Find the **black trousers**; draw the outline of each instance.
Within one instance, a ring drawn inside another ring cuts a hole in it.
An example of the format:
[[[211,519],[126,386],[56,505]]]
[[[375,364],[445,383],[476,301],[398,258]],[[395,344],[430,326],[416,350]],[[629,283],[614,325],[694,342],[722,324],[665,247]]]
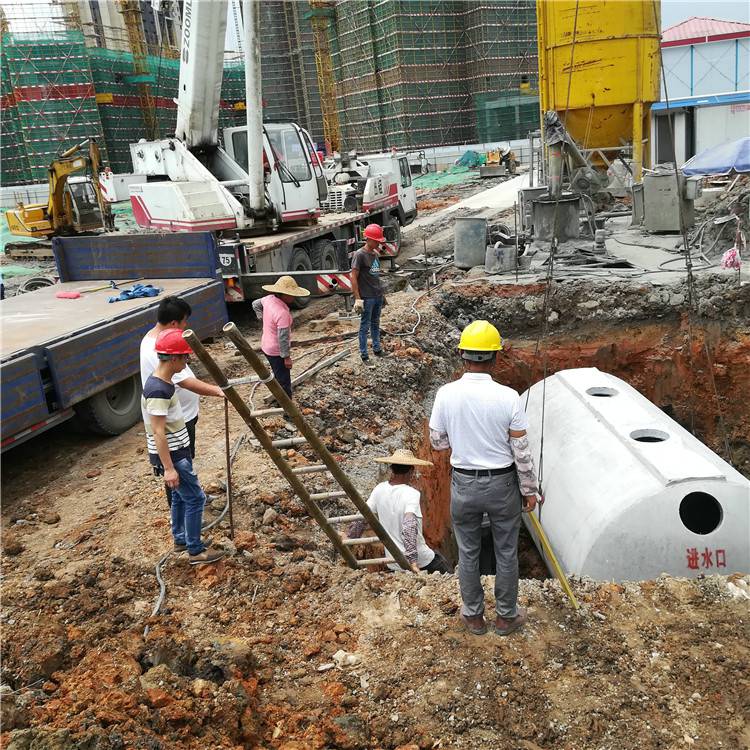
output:
[[[453,568],[443,555],[439,552],[435,550],[435,556],[431,562],[431,563],[424,567],[420,568],[420,570],[430,573],[436,572],[443,573],[454,573]]]
[[[284,359],[280,356],[269,355],[264,353],[272,370],[275,378],[290,398],[292,397],[291,371],[284,363]]]
[[[196,424],[198,420],[198,415],[194,418],[186,422],[185,425],[189,436],[191,457],[195,459],[196,449]],[[168,504],[171,508],[172,500],[172,489],[165,485],[165,490]]]

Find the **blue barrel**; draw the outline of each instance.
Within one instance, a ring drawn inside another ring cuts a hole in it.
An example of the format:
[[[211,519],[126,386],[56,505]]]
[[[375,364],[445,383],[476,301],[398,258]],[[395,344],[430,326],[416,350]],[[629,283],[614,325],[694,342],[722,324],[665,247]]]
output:
[[[480,265],[485,266],[487,239],[487,219],[476,217],[463,217],[455,219],[454,230],[454,264],[457,268],[466,270]]]

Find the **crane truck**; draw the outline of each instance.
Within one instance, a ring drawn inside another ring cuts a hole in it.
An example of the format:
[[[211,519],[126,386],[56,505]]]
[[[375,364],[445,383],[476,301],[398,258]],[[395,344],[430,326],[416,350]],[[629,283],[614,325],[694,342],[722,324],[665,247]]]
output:
[[[389,166],[375,168],[365,181],[362,200],[357,205],[337,206],[327,202],[329,189],[321,161],[309,133],[295,122],[263,123],[259,50],[259,3],[243,3],[247,126],[226,128],[220,145],[218,123],[228,2],[185,1],[183,9],[183,28],[176,131],[173,137],[151,142],[143,140],[130,146],[134,172],[146,175],[146,182],[130,186],[131,205],[138,225],[159,231],[213,231],[217,236],[227,301],[238,302],[260,295],[261,286],[290,271],[298,276],[297,281],[316,295],[348,290],[348,251],[355,249],[366,223],[381,223],[390,242],[384,253],[392,258],[399,253],[400,228],[416,216],[416,198],[406,157],[388,155]]]

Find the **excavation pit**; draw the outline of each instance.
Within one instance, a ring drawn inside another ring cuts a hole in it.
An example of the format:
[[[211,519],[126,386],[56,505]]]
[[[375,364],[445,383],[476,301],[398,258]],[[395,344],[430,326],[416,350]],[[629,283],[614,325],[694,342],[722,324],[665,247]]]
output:
[[[610,325],[597,321],[579,322],[574,331],[551,331],[541,343],[537,335],[513,335],[513,325],[497,323],[506,340],[504,349],[499,355],[492,377],[522,393],[532,384],[561,370],[595,367],[627,382],[746,477],[750,477],[750,405],[738,395],[750,392],[750,337],[747,328],[711,322],[689,326],[684,318],[674,320]],[[432,452],[435,469],[423,479],[423,496],[428,506],[425,513],[425,537],[455,563],[456,549],[450,526],[450,469],[446,455]],[[702,497],[707,493],[693,493],[685,498],[680,515],[687,528],[698,534],[707,534],[716,529],[721,520],[721,508]],[[523,526],[519,543],[519,564],[521,578],[541,578],[549,576],[546,566]],[[662,429],[633,429],[628,437],[637,445],[663,445],[669,442],[670,434]],[[617,387],[590,387],[587,392],[595,401],[615,399],[619,396]],[[479,299],[473,305],[472,318],[497,319],[498,306],[483,310]],[[483,554],[481,561],[483,575],[493,573],[489,555]],[[425,424],[422,444],[427,445],[428,430]],[[456,327],[460,330],[466,319],[462,316]],[[455,377],[461,377],[460,364]]]

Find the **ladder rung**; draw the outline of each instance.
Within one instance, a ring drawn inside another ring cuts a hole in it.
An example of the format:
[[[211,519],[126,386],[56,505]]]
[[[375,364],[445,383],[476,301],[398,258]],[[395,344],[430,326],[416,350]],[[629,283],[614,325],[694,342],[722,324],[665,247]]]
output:
[[[322,472],[329,470],[327,466],[323,464],[320,465],[311,465],[298,467],[293,469],[293,473],[298,475],[302,474],[306,474]]]
[[[227,380],[227,384],[233,387],[238,385],[253,384],[260,382],[260,378],[256,374],[251,376],[246,376]]]
[[[359,560],[357,561],[358,567],[363,567],[371,565],[389,563],[394,563],[393,558],[387,557],[382,557],[380,558],[376,558]]]
[[[290,448],[307,442],[305,438],[300,437],[296,438],[281,439],[272,441],[272,446],[276,448]]]
[[[363,515],[358,513],[358,514],[345,515],[341,516],[333,517],[328,518],[327,521],[332,524],[341,523],[347,523],[358,520],[362,520],[364,518]]]
[[[251,412],[251,417],[256,418],[267,417],[281,415],[285,413],[283,408],[269,408],[267,409],[262,409]]]
[[[378,536],[372,537],[365,537],[353,538],[344,540],[344,545],[350,546],[364,544],[382,543]]]
[[[331,499],[343,497],[347,496],[346,492],[342,491],[335,491],[333,492],[329,492],[315,493],[310,495],[310,498],[315,501]]]

